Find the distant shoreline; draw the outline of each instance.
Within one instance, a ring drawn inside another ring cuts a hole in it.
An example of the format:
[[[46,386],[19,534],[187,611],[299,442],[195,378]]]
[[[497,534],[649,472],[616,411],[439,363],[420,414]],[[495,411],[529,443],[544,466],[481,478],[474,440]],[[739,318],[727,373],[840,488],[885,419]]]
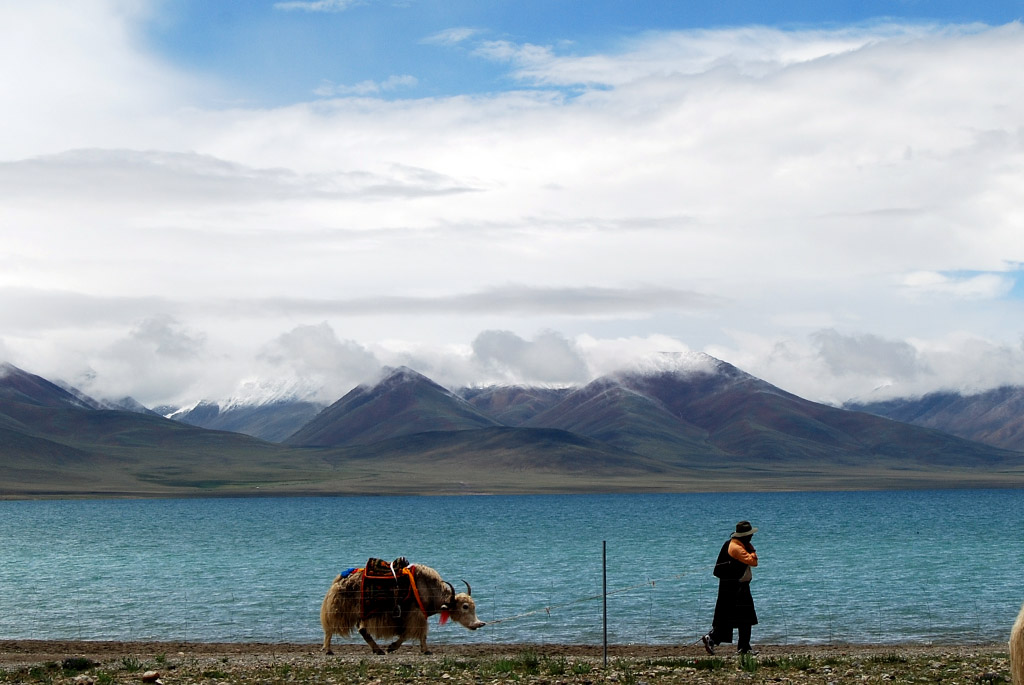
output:
[[[465,490],[456,491],[428,488],[398,487],[384,483],[372,491],[317,489],[276,489],[272,487],[240,490],[135,491],[131,490],[87,491],[29,489],[19,490],[8,487],[0,492],[0,501],[71,500],[142,500],[189,499],[400,497],[404,496],[425,497],[466,497],[551,495],[702,494],[799,492],[870,492],[948,490],[1011,490],[1024,489],[1024,476],[1009,478],[1002,476],[978,476],[971,480],[944,478],[929,480],[914,479],[898,480],[883,478],[877,480],[859,479],[855,482],[839,482],[829,479],[776,479],[750,478],[745,481],[722,481],[710,483],[690,483],[688,488],[667,488],[664,483],[633,487],[561,489],[553,488],[513,488],[500,486],[493,489]]]

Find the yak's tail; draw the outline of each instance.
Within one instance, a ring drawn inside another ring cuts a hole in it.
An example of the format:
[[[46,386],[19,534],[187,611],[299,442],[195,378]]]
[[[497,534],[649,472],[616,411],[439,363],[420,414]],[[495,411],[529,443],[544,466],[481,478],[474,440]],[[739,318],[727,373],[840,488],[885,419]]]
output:
[[[1011,670],[1012,683],[1015,685],[1024,685],[1024,606],[1022,606],[1013,626],[1011,632],[1009,642],[1009,651]]]

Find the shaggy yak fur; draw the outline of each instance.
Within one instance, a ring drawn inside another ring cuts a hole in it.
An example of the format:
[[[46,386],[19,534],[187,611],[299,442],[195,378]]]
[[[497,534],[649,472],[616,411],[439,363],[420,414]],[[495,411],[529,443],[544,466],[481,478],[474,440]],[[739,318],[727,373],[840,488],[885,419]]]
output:
[[[323,652],[332,655],[331,642],[334,634],[348,636],[356,629],[377,655],[386,653],[373,638],[397,638],[386,648],[388,652],[396,651],[407,639],[419,639],[422,654],[430,654],[427,647],[428,617],[445,610],[453,620],[474,631],[486,624],[476,618],[475,602],[470,595],[471,590],[467,584],[468,593],[456,593],[450,584],[442,580],[438,572],[429,567],[416,564],[415,569],[415,583],[426,614],[412,598],[401,603],[400,611],[390,607],[366,617],[361,615],[361,591],[363,571],[358,569],[344,578],[340,575],[335,578],[322,603],[320,615],[324,633]]]
[[[1010,634],[1009,645],[1009,651],[1012,682],[1016,685],[1024,685],[1024,606],[1022,606],[1013,626]]]

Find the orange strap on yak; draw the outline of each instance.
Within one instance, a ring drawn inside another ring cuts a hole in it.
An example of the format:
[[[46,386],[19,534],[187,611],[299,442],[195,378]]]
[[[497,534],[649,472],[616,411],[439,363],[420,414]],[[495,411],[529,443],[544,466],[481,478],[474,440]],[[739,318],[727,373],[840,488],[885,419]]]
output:
[[[419,608],[423,613],[425,617],[429,616],[421,600],[415,580],[415,573],[414,575],[415,566],[413,565],[402,569],[402,573],[408,576],[413,595]]]

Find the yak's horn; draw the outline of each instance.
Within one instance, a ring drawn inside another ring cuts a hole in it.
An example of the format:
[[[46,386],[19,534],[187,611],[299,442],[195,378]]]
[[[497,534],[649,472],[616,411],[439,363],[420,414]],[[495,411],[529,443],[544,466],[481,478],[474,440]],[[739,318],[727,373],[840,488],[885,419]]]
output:
[[[451,605],[454,606],[455,602],[454,600],[456,593],[452,584],[446,581],[441,581],[448,586],[451,591]],[[442,603],[442,609],[449,610],[448,602]]]
[[[467,595],[471,595],[471,587],[468,582],[463,579],[462,578],[462,582],[466,585],[467,589]]]

